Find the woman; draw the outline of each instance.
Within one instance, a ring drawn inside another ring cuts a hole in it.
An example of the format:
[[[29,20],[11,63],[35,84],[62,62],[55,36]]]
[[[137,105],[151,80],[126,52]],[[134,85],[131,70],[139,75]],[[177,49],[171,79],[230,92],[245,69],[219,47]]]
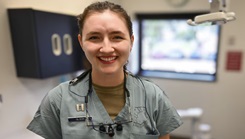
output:
[[[78,16],[79,32],[78,39],[83,50],[88,60],[91,64],[91,69],[87,71],[72,81],[63,83],[50,91],[43,100],[33,120],[27,128],[47,139],[100,139],[111,138],[124,139],[128,138],[133,139],[169,139],[169,133],[181,125],[180,118],[175,109],[162,90],[156,85],[150,81],[133,76],[124,69],[133,45],[134,38],[132,30],[132,24],[130,18],[124,9],[120,6],[110,2],[105,1],[103,2],[97,2],[90,5],[86,8],[82,14]]]

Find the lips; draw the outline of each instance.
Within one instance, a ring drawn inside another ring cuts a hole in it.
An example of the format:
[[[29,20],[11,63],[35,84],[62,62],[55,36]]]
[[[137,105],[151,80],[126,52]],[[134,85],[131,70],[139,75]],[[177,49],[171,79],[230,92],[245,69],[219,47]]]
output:
[[[112,57],[99,57],[99,59],[105,62],[112,62],[113,61],[118,57],[114,56]]]

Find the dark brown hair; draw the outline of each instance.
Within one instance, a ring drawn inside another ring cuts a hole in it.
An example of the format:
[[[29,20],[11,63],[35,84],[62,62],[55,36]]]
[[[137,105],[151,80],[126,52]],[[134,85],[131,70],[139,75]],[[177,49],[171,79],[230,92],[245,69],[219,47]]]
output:
[[[105,10],[109,10],[114,12],[121,16],[121,17],[125,19],[126,25],[128,29],[130,37],[131,36],[133,35],[132,23],[130,17],[127,13],[120,5],[112,3],[113,2],[104,1],[102,2],[97,2],[93,3],[84,9],[83,13],[77,16],[77,20],[79,29],[79,33],[82,34],[82,30],[83,30],[84,23],[86,19],[91,13],[100,12],[104,12]]]

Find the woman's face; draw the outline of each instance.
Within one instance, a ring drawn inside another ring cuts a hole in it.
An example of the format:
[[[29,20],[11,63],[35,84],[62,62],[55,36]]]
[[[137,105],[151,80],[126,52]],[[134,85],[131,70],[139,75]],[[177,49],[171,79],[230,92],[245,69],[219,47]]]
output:
[[[82,34],[78,35],[79,42],[87,58],[92,66],[93,72],[108,74],[118,73],[122,73],[123,67],[127,61],[132,48],[133,40],[134,40],[133,36],[129,36],[129,32],[124,19],[112,11],[107,10],[101,13],[96,12],[89,15],[85,20],[83,29]]]

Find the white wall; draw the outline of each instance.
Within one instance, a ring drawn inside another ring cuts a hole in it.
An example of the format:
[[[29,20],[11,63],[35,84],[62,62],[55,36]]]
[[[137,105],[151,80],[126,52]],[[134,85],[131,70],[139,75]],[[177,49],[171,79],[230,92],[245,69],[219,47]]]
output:
[[[208,83],[188,81],[157,79],[152,79],[155,81],[161,86],[166,89],[167,93],[177,108],[202,107],[204,111],[203,121],[212,125],[213,131],[214,139],[244,139],[245,135],[245,120],[243,119],[245,116],[245,103],[243,100],[245,97],[245,73],[244,75],[245,61],[243,57],[242,71],[238,72],[229,72],[225,70],[225,64],[226,52],[229,50],[238,50],[245,51],[244,42],[245,39],[243,33],[245,30],[244,25],[245,19],[244,15],[243,17],[245,1],[234,0],[231,1],[230,10],[236,12],[237,16],[237,21],[229,23],[223,26],[219,59],[218,81],[214,83]],[[71,1],[63,0],[4,0],[0,0],[0,92],[3,96],[4,105],[0,109],[0,139],[25,139],[29,138],[34,139],[36,136],[30,132],[25,131],[27,134],[22,134],[25,128],[32,118],[41,100],[48,90],[54,87],[60,81],[60,77],[56,77],[43,80],[25,79],[16,77],[11,40],[6,9],[16,7],[30,7],[43,10],[61,13],[65,13],[75,15],[82,12],[83,8],[94,0],[75,0]],[[147,11],[152,12],[183,11],[187,11],[205,9],[209,9],[208,0],[189,0],[191,1],[187,6],[177,9],[170,7],[162,0],[114,0],[122,3],[132,16],[134,12],[145,12]],[[182,135],[189,135],[189,122],[185,120],[185,124],[174,133]],[[232,46],[227,45],[230,37],[235,37],[235,44]]]
[[[151,79],[154,81],[167,91],[167,93],[172,101],[178,109],[186,109],[190,107],[198,107],[203,108],[204,114],[202,118],[202,122],[210,124],[212,127],[212,132],[214,139],[244,139],[245,135],[245,100],[244,102],[245,94],[245,64],[244,55],[243,53],[242,66],[242,70],[238,72],[227,71],[225,68],[227,51],[232,50],[237,50],[245,52],[244,42],[245,38],[244,35],[245,29],[244,25],[245,21],[244,10],[245,1],[235,0],[230,0],[229,11],[234,11],[237,16],[237,21],[223,25],[222,29],[221,40],[218,64],[218,78],[217,82],[212,83],[176,80],[160,79]],[[178,8],[171,7],[163,0],[123,0],[122,4],[129,12],[133,17],[135,12],[165,12],[205,10],[209,10],[209,5],[208,0],[191,0],[186,6]],[[190,121],[184,120],[185,124],[173,133],[188,136],[190,133]],[[229,41],[234,37],[234,44],[230,46]]]
[[[60,77],[56,77],[43,80],[28,79],[18,78],[16,77],[12,45],[8,20],[6,8],[29,7],[42,10],[59,13],[63,13],[67,14],[74,15],[80,14],[83,10],[85,6],[92,2],[92,0],[74,0],[70,1],[64,0],[20,0],[22,1],[14,0],[0,0],[0,94],[2,94],[3,100],[3,104],[0,110],[0,139],[33,139],[38,137],[25,129],[27,125],[33,117],[35,112],[43,97],[47,92],[50,89],[57,85],[60,81]]]

